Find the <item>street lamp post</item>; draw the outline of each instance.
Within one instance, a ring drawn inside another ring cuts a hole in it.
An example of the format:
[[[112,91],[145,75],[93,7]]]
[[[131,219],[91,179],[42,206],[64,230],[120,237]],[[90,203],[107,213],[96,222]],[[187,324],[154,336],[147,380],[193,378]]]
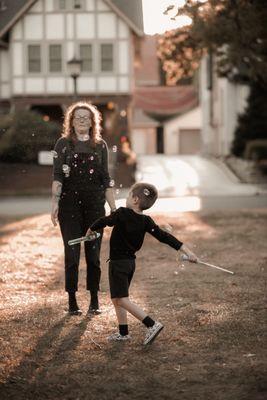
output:
[[[76,58],[75,59],[75,55],[72,59],[67,62],[68,70],[69,74],[73,79],[74,94],[73,97],[74,101],[77,101],[77,79],[80,75],[81,71],[81,60]]]

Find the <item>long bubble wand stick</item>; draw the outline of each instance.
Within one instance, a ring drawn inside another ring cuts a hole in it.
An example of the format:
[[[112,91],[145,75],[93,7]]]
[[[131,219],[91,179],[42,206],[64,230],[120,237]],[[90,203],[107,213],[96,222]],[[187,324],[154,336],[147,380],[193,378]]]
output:
[[[234,272],[212,264],[208,263],[198,260],[197,263],[217,269],[231,274],[234,274]],[[188,256],[184,255],[182,255],[181,258],[182,261],[189,261],[189,260]]]

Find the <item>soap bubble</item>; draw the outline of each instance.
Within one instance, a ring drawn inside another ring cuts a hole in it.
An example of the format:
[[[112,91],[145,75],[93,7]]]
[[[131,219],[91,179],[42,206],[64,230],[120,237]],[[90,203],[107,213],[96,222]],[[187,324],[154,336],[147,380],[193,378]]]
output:
[[[63,172],[67,178],[68,177],[69,177],[70,168],[67,164],[63,164],[62,167]]]
[[[143,192],[146,196],[149,196],[150,194],[150,192],[146,187]]]
[[[89,172],[91,174],[95,173],[94,172],[94,169],[90,169]]]
[[[74,154],[74,158],[78,158],[78,154]]]
[[[54,158],[58,158],[58,153],[54,150],[52,150],[51,153],[53,157]]]
[[[117,152],[117,146],[115,144],[112,148],[113,153],[114,152]]]

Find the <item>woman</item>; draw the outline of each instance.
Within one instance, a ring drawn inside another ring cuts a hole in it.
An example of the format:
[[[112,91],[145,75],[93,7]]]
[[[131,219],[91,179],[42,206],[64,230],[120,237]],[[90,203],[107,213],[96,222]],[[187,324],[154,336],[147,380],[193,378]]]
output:
[[[112,213],[116,208],[112,185],[108,170],[108,152],[106,143],[101,137],[101,115],[95,106],[86,102],[77,102],[68,108],[65,115],[62,136],[57,142],[53,151],[54,161],[54,168],[52,188],[52,207],[51,218],[55,227],[59,221],[65,252],[65,288],[69,296],[69,315],[80,315],[81,311],[78,306],[75,293],[78,289],[78,274],[80,255],[80,245],[69,246],[67,241],[84,235],[91,224],[98,218],[105,215],[104,205],[107,200]],[[87,288],[90,292],[91,298],[88,313],[99,313],[98,292],[101,273],[99,260],[102,235],[102,231],[100,238],[90,242],[85,242],[85,254],[87,269]]]

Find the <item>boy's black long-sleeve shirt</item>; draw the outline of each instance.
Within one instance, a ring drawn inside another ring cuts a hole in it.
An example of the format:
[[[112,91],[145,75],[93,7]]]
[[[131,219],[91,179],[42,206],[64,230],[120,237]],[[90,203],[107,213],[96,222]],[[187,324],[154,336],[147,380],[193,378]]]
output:
[[[138,214],[129,208],[121,207],[120,208],[108,216],[100,218],[89,227],[93,231],[109,226],[113,228],[110,240],[110,260],[123,259],[134,259],[136,258],[135,254],[141,247],[143,243],[146,231],[160,241],[167,244],[176,250],[180,249],[183,243],[178,240],[172,235],[164,231],[155,223],[151,217],[143,214]]]

